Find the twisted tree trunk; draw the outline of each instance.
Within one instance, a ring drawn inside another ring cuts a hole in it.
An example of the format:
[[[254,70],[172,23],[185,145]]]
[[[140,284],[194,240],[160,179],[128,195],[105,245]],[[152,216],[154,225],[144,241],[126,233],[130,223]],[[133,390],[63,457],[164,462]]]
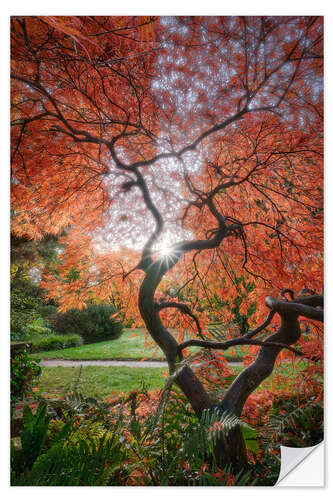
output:
[[[271,310],[269,320],[252,332],[239,338],[237,343],[260,344],[261,348],[254,362],[239,374],[229,388],[222,401],[217,405],[211,399],[190,367],[186,366],[177,375],[176,382],[189,401],[199,419],[204,409],[212,410],[216,408],[222,413],[227,411],[240,417],[245,403],[250,394],[273,372],[276,359],[283,348],[288,348],[299,340],[301,333],[298,321],[299,314],[315,319],[322,320],[322,311],[315,308],[323,305],[323,297],[319,295],[314,295],[309,297],[300,297],[295,301],[290,302],[282,301],[267,297],[266,304]],[[226,348],[231,343],[211,343],[203,341],[189,341],[180,346],[164,326],[159,316],[159,310],[154,300],[155,291],[162,277],[171,265],[166,261],[160,260],[149,264],[145,269],[146,275],[140,288],[139,299],[139,309],[148,331],[153,339],[157,343],[164,353],[168,362],[170,375],[175,371],[176,362],[180,360],[181,350],[187,345],[204,345],[205,347]],[[231,463],[235,471],[247,468],[247,453],[245,443],[240,426],[236,426],[227,436],[220,438],[216,444],[215,453],[217,462],[221,467]],[[278,331],[268,337],[264,342],[254,341],[250,339],[269,323],[276,312],[281,318],[281,325]],[[237,345],[236,338],[231,344]]]
[[[160,319],[158,311],[155,305],[154,298],[155,289],[163,273],[163,269],[159,264],[153,265],[150,268],[145,277],[141,286],[139,296],[139,306],[141,315],[152,338],[157,343],[164,353],[168,362],[170,375],[174,372],[179,352],[178,344],[174,338],[163,325]],[[177,384],[189,401],[199,419],[204,410],[209,409],[213,410],[216,406],[205,390],[203,386],[190,367],[185,366],[178,375],[176,380]],[[231,463],[237,468],[245,468],[247,461],[245,444],[240,427],[235,427],[226,439],[222,437],[217,441],[215,455],[218,464],[222,466]]]
[[[139,295],[139,309],[148,331],[153,339],[159,346],[164,353],[168,362],[170,374],[174,373],[178,355],[178,344],[174,338],[170,333],[163,325],[160,319],[158,310],[155,305],[154,296],[156,288],[165,271],[166,263],[164,266],[158,262],[151,265],[141,285]],[[190,402],[196,414],[200,417],[202,410],[213,407],[213,402],[206,392],[201,383],[189,367],[184,367],[179,374],[177,378],[177,383]]]

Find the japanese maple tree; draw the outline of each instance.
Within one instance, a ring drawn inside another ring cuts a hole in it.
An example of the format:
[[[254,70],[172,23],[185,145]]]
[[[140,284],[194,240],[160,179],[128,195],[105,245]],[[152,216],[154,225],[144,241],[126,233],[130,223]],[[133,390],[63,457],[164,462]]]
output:
[[[321,360],[321,336],[301,338],[300,317],[317,325],[323,320],[322,269],[322,165],[323,149],[322,19],[318,17],[88,17],[13,17],[11,22],[12,108],[12,230],[15,235],[33,239],[59,233],[65,249],[56,272],[43,274],[43,282],[51,298],[57,298],[62,308],[81,307],[92,298],[106,299],[119,294],[128,315],[142,320],[152,338],[164,352],[172,374],[190,344],[221,351],[237,345],[248,346],[259,354],[239,375],[219,402],[214,402],[188,364],[178,371],[176,381],[199,416],[204,409],[215,408],[240,415],[247,398],[272,372],[278,356],[301,356]],[[218,443],[217,453],[221,462],[246,463],[246,451],[239,427]],[[211,318],[226,325],[226,339],[214,340],[206,328]],[[248,319],[243,329],[233,326],[235,311]],[[178,328],[178,336],[170,333],[170,326]]]

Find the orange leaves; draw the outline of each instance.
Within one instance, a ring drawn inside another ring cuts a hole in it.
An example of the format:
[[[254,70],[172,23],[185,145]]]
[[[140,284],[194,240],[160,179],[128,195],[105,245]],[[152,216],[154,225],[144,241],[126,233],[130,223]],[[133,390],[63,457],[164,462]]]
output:
[[[87,226],[99,224],[103,208],[107,209],[108,201],[105,194],[106,187],[90,173],[89,163],[83,163],[81,157],[75,154],[66,154],[58,143],[56,151],[62,160],[55,162],[50,154],[46,155],[45,151],[35,151],[34,157],[27,156],[25,160],[25,172],[18,170],[19,165],[13,165],[16,181],[12,184],[11,195],[12,206],[15,207],[15,215],[12,220],[12,230],[20,235],[26,235],[32,238],[39,238],[46,234],[58,234],[67,226],[82,224]],[[29,182],[30,178],[34,178],[34,183]],[[52,145],[47,149],[52,152]]]
[[[140,19],[141,26],[139,28],[140,38],[142,41],[146,41],[147,46],[152,41],[156,41],[156,37],[154,27],[154,18],[150,16],[142,16],[138,19]]]
[[[192,368],[197,376],[198,376],[208,390],[211,391],[224,390],[226,383],[226,377],[231,376],[231,371],[222,351],[211,351],[207,352],[203,350],[198,354],[197,354],[192,364]]]
[[[115,313],[110,316],[110,320],[111,319],[118,317],[120,314],[120,313],[119,311]]]
[[[239,308],[239,310],[240,314],[247,315],[248,309],[248,305],[249,305],[247,301],[243,300]]]
[[[58,261],[49,272],[44,273],[41,285],[46,289],[48,298],[58,302],[62,311],[72,308],[83,308],[90,300],[109,302],[112,296],[121,310],[112,316],[115,317],[124,314],[126,319],[132,321],[138,317],[137,303],[136,296],[133,292],[134,285],[138,289],[137,277],[133,274],[130,279],[123,281],[123,265],[126,260],[128,268],[133,267],[136,262],[137,256],[135,252],[125,251],[121,254],[124,262],[120,261],[118,253],[113,252],[99,253],[93,243],[91,235],[80,232],[79,228],[74,228],[60,241],[63,245]]]
[[[247,422],[254,425],[263,424],[268,421],[270,413],[271,408],[273,403],[273,394],[271,391],[265,390],[250,395],[245,404],[243,410],[242,417]]]
[[[81,46],[86,54],[89,60],[91,60],[90,54],[86,47],[86,45],[92,44],[93,45],[101,50],[102,50],[100,46],[87,36],[83,34],[84,30],[84,26],[80,18],[73,16],[69,17],[61,16],[41,16],[41,20],[42,19],[52,27],[67,35]]]

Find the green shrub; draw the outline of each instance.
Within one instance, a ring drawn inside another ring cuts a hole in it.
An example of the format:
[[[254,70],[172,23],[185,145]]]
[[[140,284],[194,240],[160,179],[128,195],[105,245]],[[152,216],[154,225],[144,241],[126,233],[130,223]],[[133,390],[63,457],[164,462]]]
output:
[[[26,339],[27,335],[26,329],[27,325],[35,321],[39,317],[37,310],[41,303],[41,300],[38,296],[38,290],[36,286],[31,283],[28,279],[23,278],[11,279],[11,286],[10,290],[11,294],[10,300],[11,312],[10,318],[11,340],[14,341],[18,341]]]
[[[50,334],[42,336],[43,335],[33,337],[31,341],[32,346],[31,351],[34,352],[46,351],[58,349],[62,349],[70,347],[75,347],[79,346],[83,344],[83,340],[81,336],[76,334],[63,335]]]
[[[37,457],[42,453],[50,419],[52,418],[47,415],[47,406],[45,402],[40,403],[35,415],[33,414],[31,409],[29,406],[25,406],[23,412],[23,428],[20,435],[22,448],[22,455],[24,467],[31,468]]]
[[[11,278],[11,319],[10,323],[11,329],[11,341],[23,341],[31,339],[34,335],[47,334],[51,333],[48,317],[56,311],[56,307],[45,303],[42,297],[42,293],[39,287],[26,277],[22,277]]]
[[[38,457],[44,453],[49,447],[46,443],[46,439],[49,428],[51,417],[48,413],[47,402],[41,401],[34,415],[29,406],[24,406],[22,423],[23,425],[20,435],[21,447],[16,447],[13,440],[11,442],[11,454],[10,458],[11,464],[11,476],[13,485],[21,473],[29,471]],[[56,434],[53,437],[52,444],[56,444],[66,436],[71,426],[63,424]]]
[[[48,327],[50,327],[53,318],[57,312],[57,308],[55,305],[43,303],[38,307],[38,312],[43,319],[44,320],[44,324]]]
[[[17,351],[13,351],[11,355],[11,404],[13,405],[20,399],[30,391],[33,379],[38,377],[42,372],[37,360],[31,360],[25,348],[23,348]]]
[[[37,317],[32,323],[28,324],[25,328],[26,337],[27,339],[31,339],[35,337],[36,336],[48,335],[52,333],[50,329],[51,328],[46,327],[44,323],[44,321],[42,317]]]
[[[83,338],[85,343],[90,343],[118,338],[121,335],[123,326],[121,322],[114,317],[117,313],[116,309],[111,304],[92,304],[80,310],[73,309],[61,314],[56,314],[52,322],[52,327],[56,332],[64,334],[78,332]]]

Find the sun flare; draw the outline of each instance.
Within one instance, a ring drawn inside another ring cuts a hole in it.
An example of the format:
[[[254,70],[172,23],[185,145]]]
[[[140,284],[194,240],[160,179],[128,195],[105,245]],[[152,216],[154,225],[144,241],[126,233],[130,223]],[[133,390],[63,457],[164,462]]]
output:
[[[158,249],[158,253],[161,258],[169,257],[171,255],[172,251],[172,250],[168,245],[164,244]]]

